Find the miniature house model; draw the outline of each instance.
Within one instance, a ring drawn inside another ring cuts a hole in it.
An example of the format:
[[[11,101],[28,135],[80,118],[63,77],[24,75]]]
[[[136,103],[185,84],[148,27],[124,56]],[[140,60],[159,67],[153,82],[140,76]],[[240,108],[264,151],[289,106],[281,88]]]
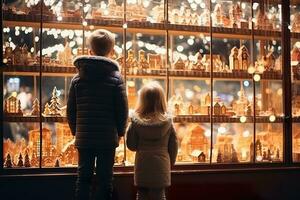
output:
[[[209,143],[207,138],[204,134],[205,130],[200,126],[198,125],[196,126],[191,128],[191,132],[190,130],[183,138],[181,142],[181,150],[183,157],[189,157],[191,156],[193,151],[197,150],[201,152],[204,152],[205,155],[208,155]]]
[[[247,71],[250,63],[250,59],[248,49],[244,45],[240,47],[238,55],[239,64],[239,68],[237,70]]]
[[[8,97],[8,98],[4,100],[4,114],[7,115],[17,115],[22,116],[23,114],[22,110],[21,109],[21,104],[20,100],[18,100],[15,96],[12,96]]]

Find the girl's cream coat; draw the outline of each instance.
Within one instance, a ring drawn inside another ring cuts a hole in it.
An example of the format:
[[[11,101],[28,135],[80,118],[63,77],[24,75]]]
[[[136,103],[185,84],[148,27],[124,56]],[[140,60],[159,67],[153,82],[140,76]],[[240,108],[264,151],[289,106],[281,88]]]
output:
[[[126,142],[129,149],[136,152],[135,164],[134,184],[139,187],[160,188],[172,185],[171,184],[171,167],[175,162],[177,154],[178,146],[176,135],[171,119],[166,119],[165,121],[157,120],[144,121],[136,117],[132,117],[132,122],[127,132],[127,138]]]

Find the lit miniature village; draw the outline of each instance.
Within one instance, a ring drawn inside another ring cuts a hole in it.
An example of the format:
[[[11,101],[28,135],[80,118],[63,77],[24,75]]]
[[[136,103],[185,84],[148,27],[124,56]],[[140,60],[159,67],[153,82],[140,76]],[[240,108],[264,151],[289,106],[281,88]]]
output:
[[[218,163],[261,162],[277,162],[283,160],[283,138],[282,129],[271,123],[257,125],[262,127],[256,131],[256,140],[254,148],[252,130],[240,127],[229,123],[214,125],[212,154],[210,156],[211,130],[202,123],[188,123],[184,121],[175,125],[178,133],[179,144],[178,163],[207,163],[212,155],[212,162]],[[203,1],[183,2],[177,6],[169,5],[169,21],[165,22],[164,1],[134,0],[128,0],[126,7],[127,22],[150,25],[157,23],[173,26],[198,26],[218,28],[223,31],[229,29],[280,31],[281,23],[277,6],[272,6],[266,10],[260,10],[257,2],[253,4],[254,18],[252,19],[247,10],[249,5],[245,3],[214,3],[210,11],[208,6]],[[268,122],[274,122],[276,117],[283,116],[280,103],[273,102],[276,97],[282,98],[282,89],[273,89],[271,85],[266,87],[263,92],[269,97],[264,100],[261,93],[254,97],[246,92],[244,81],[237,81],[239,86],[237,94],[230,94],[234,97],[229,101],[216,91],[195,92],[193,99],[188,99],[179,94],[171,93],[168,103],[169,112],[175,117],[192,117],[199,116],[232,119],[253,118],[255,113],[257,117],[265,116],[270,117]],[[28,138],[19,138],[14,142],[8,138],[3,140],[3,155],[4,167],[8,168],[23,167],[50,167],[68,167],[77,165],[77,153],[72,135],[67,123],[56,122],[52,124],[44,124],[42,130],[37,126],[28,131]],[[259,82],[264,74],[274,75],[281,74],[282,59],[273,49],[268,47],[251,62],[251,53],[246,43],[241,42],[240,44],[229,48],[229,57],[225,59],[223,55],[205,53],[198,50],[192,54],[186,55],[176,47],[171,50],[172,59],[168,70],[170,74],[175,76],[183,72],[213,73],[222,75],[233,74],[240,74],[253,75],[254,82]],[[83,10],[77,3],[65,1],[29,1],[21,5],[4,5],[3,10],[8,18],[20,17],[34,19],[40,15],[41,6],[44,14],[52,22],[68,22],[75,19],[84,26],[92,25],[93,20],[107,21],[108,25],[112,25],[117,22],[123,23],[124,11],[124,5],[113,0],[97,2],[94,6],[87,0]],[[43,34],[51,35],[56,39],[60,37],[66,39],[61,43],[42,49],[42,60],[36,46],[40,39],[38,35],[34,36],[32,47],[28,47],[24,42],[15,44],[11,37],[3,46],[3,62],[9,66],[24,66],[73,67],[72,61],[77,55],[87,55],[87,48],[81,48],[84,39],[82,30],[71,30],[49,29],[45,28]],[[152,75],[161,74],[166,75],[166,47],[152,44],[148,41],[143,41],[143,46],[139,46],[139,50],[131,46],[127,49],[126,60],[123,56],[123,48],[120,44],[115,46],[116,53],[114,57],[125,70],[127,75],[134,75],[145,74]],[[3,100],[5,117],[62,118],[66,117],[66,106],[61,105],[56,86],[52,92],[51,100],[42,105],[39,99],[34,99],[32,103],[32,110],[28,112],[21,109],[21,102],[14,94]],[[291,50],[292,75],[300,81],[300,46],[298,42]],[[134,163],[134,153],[126,149],[126,162],[124,158],[124,140],[116,150],[116,163],[130,165]],[[134,109],[137,99],[138,89],[134,81],[127,81],[127,88],[129,107]],[[22,34],[33,34],[36,30],[31,27],[16,27],[3,28],[4,34],[18,36]],[[292,32],[300,32],[300,14],[296,13],[291,16],[290,28]],[[293,142],[294,157],[300,161],[300,134],[296,131]],[[295,94],[292,100],[292,108],[293,116],[300,116],[300,98]],[[193,45],[198,36],[190,36]],[[240,126],[246,125],[246,121],[240,120]],[[87,37],[91,31],[85,31]],[[183,88],[186,92],[188,87]]]
[[[38,15],[42,5],[43,8],[43,14],[58,21],[66,20],[73,18],[81,19],[81,11],[80,4],[72,2],[61,1],[57,2],[40,2],[28,1],[27,5],[19,6],[18,7],[14,5],[5,6],[4,9],[9,15],[24,15]],[[250,16],[246,13],[248,4],[244,3],[233,3],[229,4],[220,2],[213,5],[212,10],[212,16],[213,26],[229,28],[242,28],[247,29],[251,28],[252,21]],[[209,5],[201,1],[191,2],[182,2],[179,6],[171,5],[169,12],[169,22],[175,24],[201,26],[210,26],[210,14]],[[126,12],[128,20],[133,21],[156,23],[164,23],[164,1],[158,1],[152,2],[148,0],[128,0],[126,7]],[[87,2],[84,8],[84,15],[86,20],[92,19],[111,20],[117,20],[122,21],[123,17],[124,7],[123,3],[119,4],[114,0],[110,0],[107,2],[102,1],[92,5],[91,3]],[[264,12],[258,11],[254,21],[255,28],[269,30],[279,29],[279,17],[276,13],[276,8],[275,6]],[[293,30],[297,31],[300,28],[297,26],[299,19],[298,14],[292,18],[293,22]],[[253,10],[259,10],[259,4],[254,3]]]

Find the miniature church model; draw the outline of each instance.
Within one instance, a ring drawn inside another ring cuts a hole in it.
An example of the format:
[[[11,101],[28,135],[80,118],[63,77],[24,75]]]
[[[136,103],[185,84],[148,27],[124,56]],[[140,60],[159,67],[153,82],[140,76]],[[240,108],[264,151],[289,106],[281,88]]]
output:
[[[248,49],[247,49],[245,45],[241,46],[238,53],[239,66],[240,67],[236,70],[247,71],[249,66],[250,61]]]
[[[235,106],[233,108],[235,112],[236,115],[239,116],[245,116],[247,111],[248,105],[249,103],[245,94],[244,88],[242,82],[241,83],[241,88],[239,92],[239,97],[237,101],[235,102]]]

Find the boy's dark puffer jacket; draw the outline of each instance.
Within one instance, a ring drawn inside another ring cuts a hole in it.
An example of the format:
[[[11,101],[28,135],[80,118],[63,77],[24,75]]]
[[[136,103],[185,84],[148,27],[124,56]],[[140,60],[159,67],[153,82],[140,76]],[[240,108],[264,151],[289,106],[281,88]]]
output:
[[[89,148],[108,149],[118,147],[118,136],[123,136],[125,132],[128,114],[128,103],[124,83],[120,74],[117,62],[104,57],[96,56],[83,56],[75,59],[74,64],[80,72],[72,79],[69,92],[69,96],[67,104],[67,118],[72,134],[76,136],[75,146],[79,148]]]

